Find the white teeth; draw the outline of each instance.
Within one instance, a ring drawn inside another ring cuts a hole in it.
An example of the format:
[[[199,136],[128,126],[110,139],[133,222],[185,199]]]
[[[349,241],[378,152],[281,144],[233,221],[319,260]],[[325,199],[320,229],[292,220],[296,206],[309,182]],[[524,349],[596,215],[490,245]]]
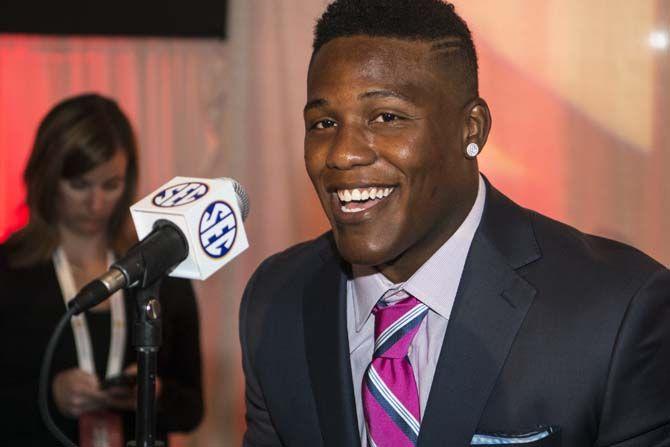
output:
[[[338,197],[341,202],[362,201],[386,198],[393,192],[394,188],[390,187],[381,188],[375,187],[371,187],[369,188],[341,189],[336,192]]]
[[[351,208],[347,209],[346,207],[342,206],[341,209],[343,212],[348,213],[354,213],[359,212],[365,210],[362,208]]]

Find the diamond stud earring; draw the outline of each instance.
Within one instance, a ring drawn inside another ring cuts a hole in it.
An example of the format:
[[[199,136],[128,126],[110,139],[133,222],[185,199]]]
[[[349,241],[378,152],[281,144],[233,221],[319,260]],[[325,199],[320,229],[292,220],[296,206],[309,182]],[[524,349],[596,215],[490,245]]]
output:
[[[473,159],[479,154],[480,150],[479,146],[475,143],[469,143],[466,148],[465,154],[467,158]]]

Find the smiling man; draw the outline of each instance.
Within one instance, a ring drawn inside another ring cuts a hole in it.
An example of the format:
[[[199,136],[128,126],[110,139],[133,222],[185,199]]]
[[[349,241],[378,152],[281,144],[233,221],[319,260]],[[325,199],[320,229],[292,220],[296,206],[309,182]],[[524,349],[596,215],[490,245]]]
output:
[[[293,247],[266,260],[250,280],[240,310],[240,333],[246,382],[247,424],[244,446],[457,446],[478,445],[662,447],[670,445],[670,271],[631,247],[583,233],[513,204],[479,174],[477,158],[487,139],[492,120],[486,102],[478,95],[476,55],[468,27],[451,6],[438,0],[339,0],[331,4],[317,24],[307,84],[307,103],[304,109],[306,167],[333,230],[315,240]]]

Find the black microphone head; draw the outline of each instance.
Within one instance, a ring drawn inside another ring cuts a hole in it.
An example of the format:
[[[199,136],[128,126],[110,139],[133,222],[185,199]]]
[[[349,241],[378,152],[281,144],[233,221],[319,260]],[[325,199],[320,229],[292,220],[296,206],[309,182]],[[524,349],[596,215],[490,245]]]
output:
[[[248,196],[245,190],[241,184],[235,179],[226,177],[222,177],[221,180],[230,181],[234,189],[240,210],[242,214],[243,222],[247,218],[250,208]]]

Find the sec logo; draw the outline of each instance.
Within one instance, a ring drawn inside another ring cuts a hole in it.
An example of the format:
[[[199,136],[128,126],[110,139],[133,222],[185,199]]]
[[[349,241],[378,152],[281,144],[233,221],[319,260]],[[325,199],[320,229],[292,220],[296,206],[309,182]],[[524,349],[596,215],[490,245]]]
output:
[[[209,187],[205,184],[197,182],[189,182],[171,186],[159,192],[152,200],[153,204],[160,207],[173,207],[183,205],[194,202],[204,196],[208,191]]]
[[[222,201],[217,201],[210,204],[205,210],[201,218],[199,228],[200,240],[203,250],[210,256],[214,258],[220,258],[226,255],[233,246],[237,232],[237,224],[236,217],[231,207],[226,203]]]

